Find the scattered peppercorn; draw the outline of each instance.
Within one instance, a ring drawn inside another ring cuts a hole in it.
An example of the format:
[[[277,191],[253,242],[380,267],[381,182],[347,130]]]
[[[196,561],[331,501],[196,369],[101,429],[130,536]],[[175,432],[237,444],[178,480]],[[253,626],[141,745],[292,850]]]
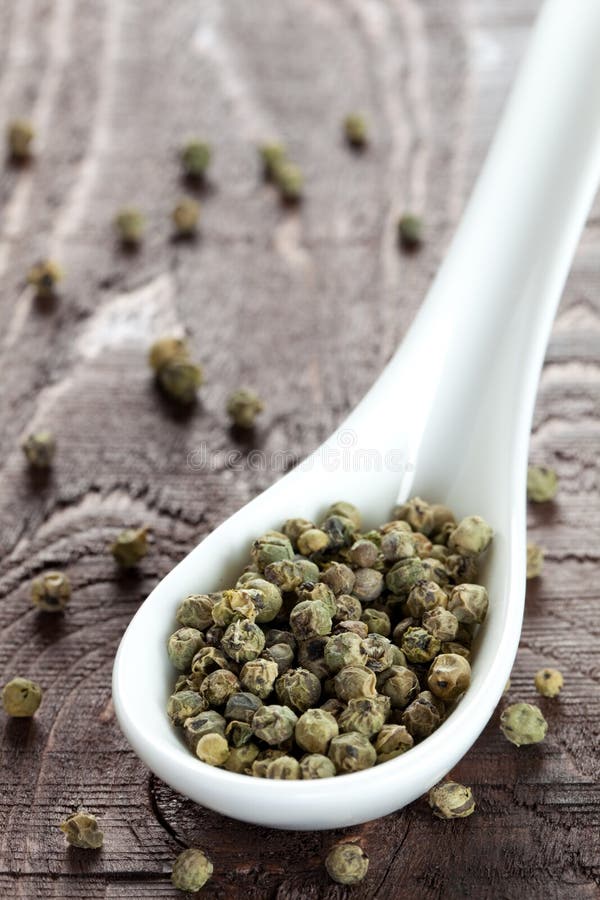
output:
[[[421,246],[423,239],[423,227],[422,220],[417,216],[410,213],[406,213],[398,220],[398,238],[401,245],[405,250],[411,251],[415,250]]]
[[[259,153],[263,166],[263,172],[266,180],[273,180],[275,176],[275,171],[286,159],[286,149],[282,144],[274,142],[263,144],[259,146]]]
[[[34,289],[36,296],[41,300],[48,300],[54,298],[55,294],[56,286],[63,278],[63,274],[62,270],[56,262],[52,260],[46,259],[34,264],[29,271],[27,275],[27,281]]]
[[[9,716],[21,718],[33,716],[39,707],[42,699],[42,690],[36,682],[20,677],[15,677],[4,685],[2,689],[2,702],[4,710]]]
[[[136,208],[124,208],[119,212],[115,218],[114,223],[118,238],[124,246],[135,247],[141,243],[145,229],[145,218]]]
[[[191,237],[196,233],[200,215],[200,205],[194,200],[190,198],[182,198],[174,208],[171,216],[176,234],[180,237]]]
[[[534,681],[536,689],[540,695],[549,698],[553,698],[559,695],[564,683],[564,679],[562,674],[559,670],[550,668],[543,668],[536,673]]]
[[[538,577],[542,572],[544,556],[544,550],[533,542],[527,542],[526,561],[526,578],[530,579]]]
[[[538,707],[526,703],[520,702],[507,707],[500,716],[500,727],[507,740],[519,747],[525,745],[538,743],[544,740],[547,730],[547,723]]]
[[[34,606],[43,611],[50,612],[62,612],[71,598],[71,584],[66,574],[56,571],[51,571],[35,578],[31,584],[31,598]]]
[[[151,347],[149,353],[149,364],[156,374],[157,383],[163,392],[171,399],[184,405],[192,403],[196,398],[198,388],[202,385],[204,379],[202,367],[190,361],[187,344],[182,338],[166,337],[155,342]]]
[[[187,892],[198,892],[209,880],[213,872],[213,864],[202,850],[190,848],[181,853],[175,861],[172,871],[171,880],[174,887],[179,890]]]
[[[147,554],[147,541],[148,527],[144,527],[137,529],[127,528],[119,534],[111,546],[111,552],[116,562],[123,568],[131,568],[136,566]]]
[[[104,837],[103,832],[99,829],[97,819],[93,814],[83,811],[79,811],[68,816],[59,826],[65,835],[69,844],[82,849],[91,849],[96,850],[103,846]]]
[[[47,469],[51,467],[55,455],[56,445],[54,436],[50,431],[45,430],[28,435],[23,441],[21,445],[24,454],[30,466],[35,469]]]
[[[284,160],[276,165],[273,171],[273,178],[279,190],[282,201],[293,205],[302,199],[304,182],[302,171],[299,166],[290,161]]]
[[[471,788],[455,782],[449,781],[438,784],[429,791],[429,804],[435,816],[442,819],[464,818],[472,814],[476,808]]]
[[[200,181],[205,178],[212,156],[212,151],[210,145],[204,142],[196,140],[191,140],[183,148],[181,152],[181,160],[184,174],[188,179]]]
[[[349,145],[355,149],[364,149],[367,145],[369,140],[367,123],[364,117],[356,112],[345,117],[343,124],[343,128],[346,139]]]
[[[331,879],[339,884],[352,885],[360,883],[367,874],[369,863],[369,858],[362,848],[356,843],[343,842],[338,844],[331,848],[325,860],[325,867]]]
[[[527,498],[532,501],[538,503],[547,502],[554,499],[557,491],[558,483],[558,477],[556,472],[553,468],[532,465],[528,467],[527,478]]]
[[[29,159],[31,155],[31,145],[35,136],[35,131],[32,125],[28,120],[22,119],[18,119],[11,121],[8,125],[6,134],[7,142],[7,146],[9,157],[16,162],[23,162]]]
[[[249,429],[254,428],[256,417],[259,413],[263,411],[264,407],[263,401],[253,390],[242,387],[233,392],[228,398],[226,407],[228,416],[230,417],[234,425],[244,429]]]

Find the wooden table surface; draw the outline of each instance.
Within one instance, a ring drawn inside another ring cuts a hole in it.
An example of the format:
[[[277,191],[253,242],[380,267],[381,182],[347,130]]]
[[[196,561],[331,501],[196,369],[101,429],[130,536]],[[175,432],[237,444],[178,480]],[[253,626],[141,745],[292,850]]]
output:
[[[0,126],[17,114],[31,117],[38,131],[36,160],[28,169],[1,168],[0,299],[0,595],[2,680],[21,673],[42,683],[45,699],[33,722],[2,719],[2,789],[0,793],[0,896],[27,898],[165,898],[177,896],[168,879],[173,859],[183,847],[201,845],[213,858],[216,872],[205,894],[220,898],[313,898],[585,900],[600,897],[599,684],[599,558],[600,208],[597,204],[580,245],[550,342],[535,414],[531,457],[557,467],[561,481],[556,504],[530,510],[530,534],[548,551],[543,578],[528,584],[526,617],[510,698],[537,702],[531,678],[542,664],[561,667],[567,684],[559,701],[539,701],[550,723],[546,742],[522,751],[508,745],[498,730],[498,714],[452,776],[474,788],[478,807],[472,818],[448,824],[433,819],[424,798],[385,819],[337,833],[282,833],[236,823],[188,802],[148,773],[119,732],[111,702],[110,673],[119,639],[140,602],[187,549],[276,477],[249,452],[255,447],[299,459],[315,447],[359,400],[401,339],[445,251],[485,152],[536,10],[538,0],[228,0],[95,0],[7,0],[0,4]],[[184,327],[207,375],[200,405],[189,415],[178,415],[155,394],[146,363],[147,346],[156,336]],[[170,241],[168,213],[182,189],[175,155],[184,138],[196,134],[206,136],[215,148],[210,190],[204,195],[202,237],[189,245]],[[272,189],[261,182],[254,143],[271,135],[285,140],[306,174],[306,202],[297,210],[281,210]],[[353,892],[330,883],[321,864],[327,849],[341,834],[359,837],[372,860],[368,878]],[[226,394],[244,381],[255,385],[269,403],[255,440],[240,444],[228,428],[223,409]],[[28,603],[30,579],[49,567],[66,569],[75,587],[71,606],[62,616],[40,616]],[[119,577],[106,546],[122,526],[146,522],[153,530],[153,545],[137,576]],[[79,804],[98,814],[106,834],[100,854],[67,849],[57,823]],[[24,433],[42,426],[54,429],[60,443],[54,470],[46,482],[29,477],[18,445]],[[41,254],[55,257],[67,272],[59,302],[50,310],[34,304],[23,274]],[[148,235],[138,255],[124,255],[114,243],[110,219],[123,204],[137,204],[148,216]],[[428,242],[417,256],[402,255],[395,244],[394,223],[406,207],[424,213]],[[353,108],[368,112],[374,145],[363,157],[351,155],[340,140],[339,122]]]

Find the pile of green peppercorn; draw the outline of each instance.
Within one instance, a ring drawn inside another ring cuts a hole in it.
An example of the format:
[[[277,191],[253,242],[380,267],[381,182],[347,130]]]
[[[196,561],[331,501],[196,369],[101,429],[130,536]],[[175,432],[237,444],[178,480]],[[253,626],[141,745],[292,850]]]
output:
[[[187,596],[179,605],[176,616],[179,627],[168,639],[168,654],[179,675],[166,710],[173,724],[182,729],[187,746],[204,762],[240,773],[278,779],[319,778],[357,771],[394,758],[434,732],[470,683],[470,646],[476,627],[484,620],[488,605],[487,590],[477,582],[478,559],[492,540],[492,529],[480,516],[470,516],[457,523],[450,509],[414,498],[393,511],[393,519],[377,529],[362,533],[360,512],[348,502],[333,503],[318,525],[299,518],[286,520],[281,531],[269,531],[252,543],[250,563],[231,590]]]

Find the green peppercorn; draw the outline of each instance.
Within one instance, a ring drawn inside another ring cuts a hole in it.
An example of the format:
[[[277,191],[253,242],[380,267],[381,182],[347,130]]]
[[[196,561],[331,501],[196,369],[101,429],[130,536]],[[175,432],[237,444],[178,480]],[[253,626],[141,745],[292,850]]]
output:
[[[223,652],[217,648],[212,646],[201,646],[194,655],[191,665],[191,672],[201,677],[200,681],[209,674],[217,669],[228,668],[232,668],[232,664],[228,660]]]
[[[274,166],[272,176],[278,188],[282,200],[287,203],[296,203],[300,201],[303,195],[304,181],[302,171],[298,165],[284,159]]]
[[[224,736],[227,740],[230,747],[236,749],[251,742],[253,735],[252,727],[249,723],[233,719],[227,723]]]
[[[17,119],[9,122],[6,134],[8,154],[11,159],[17,162],[23,162],[29,159],[31,155],[31,146],[35,136],[35,131],[32,125],[28,120],[22,119]]]
[[[67,842],[71,845],[81,849],[98,849],[103,846],[104,837],[103,832],[99,829],[96,817],[92,814],[82,810],[68,816],[64,821],[60,823],[60,829],[66,836]]]
[[[176,234],[180,237],[191,237],[196,233],[200,214],[200,205],[194,200],[190,198],[184,198],[176,204],[171,215],[172,220]]]
[[[402,247],[406,250],[412,251],[420,247],[423,241],[423,226],[421,218],[411,213],[406,213],[398,220],[398,239]]]
[[[387,574],[385,581],[388,588],[392,593],[401,596],[407,596],[412,588],[420,581],[426,580],[426,574],[421,561],[418,557],[409,557],[411,558],[402,559],[394,564]]]
[[[537,466],[529,466],[527,476],[527,498],[534,502],[541,503],[553,500],[556,494],[558,485],[558,477],[556,472],[552,468]]]
[[[63,272],[60,266],[53,260],[46,259],[39,262],[32,266],[27,275],[27,281],[34,289],[36,297],[40,300],[51,300],[55,297],[56,287],[63,277]]]
[[[329,536],[323,531],[317,528],[309,528],[301,533],[297,540],[297,546],[300,553],[304,555],[308,555],[324,551],[329,545]]]
[[[279,675],[284,674],[292,665],[294,661],[294,651],[288,644],[284,643],[272,645],[263,651],[262,657],[266,660],[272,662],[276,665]],[[302,661],[299,656],[299,662],[305,665]]]
[[[479,516],[469,516],[462,519],[448,538],[448,547],[458,553],[467,556],[476,556],[484,552],[491,542],[493,535],[493,530],[484,519]]]
[[[414,535],[404,530],[392,530],[383,535],[381,539],[381,551],[385,561],[394,563],[398,561],[415,557],[416,553]]]
[[[422,626],[441,642],[452,641],[455,639],[459,625],[457,618],[447,609],[440,607],[436,607],[423,613],[422,620]]]
[[[208,733],[200,737],[196,746],[196,754],[201,761],[209,765],[217,767],[223,766],[227,759],[229,754],[229,746],[225,737],[218,733]]]
[[[564,678],[559,670],[551,668],[543,668],[536,673],[534,681],[537,692],[545,697],[553,698],[559,695],[564,683]]]
[[[471,670],[469,662],[461,655],[444,653],[437,656],[433,661],[428,673],[428,687],[433,694],[445,701],[451,701],[456,699],[470,686]]]
[[[270,761],[267,766],[265,776],[267,779],[290,780],[296,780],[301,778],[301,771],[299,762],[294,757],[285,755]]]
[[[219,598],[214,604],[212,608],[212,617],[215,624],[224,627],[230,625],[233,621],[244,620],[255,621],[257,612],[253,597],[253,592],[245,589],[239,590],[226,590],[221,593]]]
[[[300,602],[310,601],[313,602],[318,601],[323,604],[330,616],[334,616],[337,610],[335,596],[332,590],[325,584],[321,582],[314,583],[312,582],[305,582],[297,589],[297,595]]]
[[[302,779],[310,780],[331,777],[335,776],[336,772],[333,762],[327,757],[321,754],[315,753],[304,755],[300,761],[300,770]]]
[[[482,623],[487,615],[488,605],[488,593],[484,586],[474,584],[461,584],[452,589],[448,607],[460,623],[471,624]]]
[[[252,592],[252,598],[256,612],[256,623],[262,623],[270,622],[277,616],[281,609],[283,600],[279,588],[264,578],[256,577],[246,581],[245,587]]]
[[[357,113],[353,113],[346,116],[343,123],[344,134],[347,142],[354,149],[364,149],[368,143],[368,130],[366,122],[363,116]]]
[[[205,176],[211,160],[212,154],[211,148],[207,143],[196,140],[191,140],[182,148],[181,155],[181,159],[184,175],[188,178],[194,180],[202,180]]]
[[[185,627],[179,629],[170,636],[167,643],[167,651],[172,665],[179,671],[184,672],[188,670],[196,653],[204,646],[204,639],[200,631],[193,628]]]
[[[547,730],[547,723],[538,707],[530,704],[520,702],[509,706],[502,713],[500,719],[500,728],[507,740],[519,747],[525,745],[538,743],[544,740]]]
[[[189,354],[187,343],[181,338],[168,336],[157,340],[152,345],[149,351],[148,358],[149,365],[155,372],[159,372],[163,365],[171,361],[182,357],[186,358]]]
[[[342,634],[349,633],[357,635],[362,641],[368,636],[369,632],[367,623],[360,620],[344,620],[336,624],[334,631],[334,634]]]
[[[227,628],[221,640],[222,647],[227,656],[236,662],[241,663],[256,659],[264,648],[265,642],[265,636],[260,627],[253,622],[244,619],[232,622]]]
[[[182,852],[177,858],[173,866],[171,880],[174,887],[179,890],[189,892],[198,892],[210,878],[213,872],[213,864],[203,851],[191,848]]]
[[[226,761],[223,767],[225,770],[248,775],[252,775],[252,766],[258,755],[259,749],[257,745],[251,742],[238,747],[233,746],[230,751]]]
[[[355,583],[355,576],[353,571],[346,564],[335,561],[328,563],[320,576],[320,580],[326,584],[333,592],[337,597],[351,594]],[[360,601],[356,598],[353,600],[360,605]]]
[[[395,724],[384,724],[372,742],[377,754],[377,764],[385,762],[402,754],[413,747],[414,743],[414,739],[403,725]]]
[[[114,223],[117,235],[122,244],[134,247],[140,244],[144,234],[145,228],[145,219],[138,209],[132,208],[124,208],[119,212],[115,218]]]
[[[2,689],[2,702],[4,710],[9,716],[17,718],[28,718],[33,716],[39,707],[42,699],[42,690],[36,682],[20,677],[15,677],[4,685]]]
[[[228,669],[219,669],[207,675],[200,687],[200,692],[206,699],[210,706],[220,706],[225,704],[232,696],[237,694],[240,688],[240,684],[236,675]]]
[[[157,374],[157,381],[162,391],[171,399],[179,403],[186,404],[192,403],[196,398],[198,388],[202,385],[204,380],[202,367],[183,357],[176,357],[162,365]]]
[[[351,546],[355,539],[356,533],[356,527],[355,523],[352,519],[339,514],[330,514],[319,524],[319,528],[327,534],[329,538],[329,550],[332,551],[340,550]]]
[[[324,656],[324,652],[328,637],[323,636],[316,636],[299,642],[298,647],[297,661],[300,666],[307,669],[321,679],[327,678],[330,674]]]
[[[215,599],[209,595],[203,594],[197,594],[186,597],[179,605],[176,614],[176,620],[180,625],[192,627],[202,631],[210,627],[213,623],[212,610],[215,603]]]
[[[310,753],[326,754],[331,740],[339,733],[338,723],[332,714],[322,709],[309,709],[300,716],[295,728],[295,739],[298,746]]]
[[[293,608],[290,614],[290,625],[295,636],[302,641],[315,636],[330,634],[332,627],[332,620],[330,612],[324,603],[318,600],[313,601],[307,600],[299,603]]]
[[[274,531],[268,531],[261,537],[254,541],[251,550],[252,559],[261,572],[270,563],[286,559],[291,561],[295,555],[290,541],[284,534]]]
[[[363,568],[369,569],[376,565],[379,558],[379,547],[373,541],[362,538],[354,542],[349,551],[349,558],[352,564],[360,569]]]
[[[376,752],[373,746],[365,735],[357,732],[348,732],[334,737],[331,741],[328,753],[329,758],[334,764],[338,775],[362,770],[373,766],[376,761]]]
[[[237,691],[229,696],[224,715],[227,720],[234,719],[238,722],[251,722],[255,713],[262,705],[262,700],[255,694],[249,691]],[[252,666],[261,660],[255,660],[250,663],[246,663],[246,666]],[[242,668],[241,680],[244,671]]]
[[[444,563],[452,581],[457,584],[466,583],[473,583],[477,580],[478,571],[477,560],[473,557],[463,556],[459,554],[451,554],[446,559]]]
[[[353,589],[353,593],[362,603],[371,603],[377,600],[381,594],[384,586],[383,574],[374,569],[364,568],[355,570],[355,583]]]
[[[369,863],[369,858],[359,845],[354,843],[340,843],[331,848],[326,858],[325,865],[330,878],[337,883],[345,885],[352,885],[360,883],[367,874]]]
[[[208,702],[206,696],[191,690],[179,690],[170,696],[167,706],[167,713],[171,721],[175,725],[182,726],[186,719],[193,717],[205,711],[208,707]]]
[[[450,781],[438,784],[429,791],[429,804],[435,816],[446,820],[466,817],[472,814],[476,808],[471,788],[455,782]]]
[[[384,724],[390,709],[390,702],[388,697],[379,697],[373,698],[366,698],[350,699],[345,710],[339,715],[338,722],[340,731],[345,733],[356,732],[371,738],[380,731]]]
[[[446,654],[456,654],[461,656],[469,662],[471,659],[471,654],[468,648],[456,641],[448,641],[441,644],[440,652]]]
[[[259,153],[263,166],[264,176],[266,180],[270,180],[274,179],[277,168],[285,162],[286,158],[286,148],[280,143],[271,142],[259,145]]]
[[[443,705],[428,691],[422,691],[410,704],[404,711],[401,718],[401,722],[415,739],[419,740],[427,737],[438,727],[442,720],[442,711]]]
[[[391,624],[389,616],[382,610],[371,608],[366,608],[361,615],[361,620],[367,625],[369,633],[375,633],[387,638],[391,633]]]
[[[255,659],[245,663],[240,674],[240,681],[242,686],[249,692],[264,700],[270,694],[274,687],[275,682],[279,674],[277,663],[268,659]]]
[[[355,529],[359,529],[361,526],[361,514],[358,508],[353,504],[346,501],[336,501],[328,507],[323,517],[326,519],[331,516],[339,516],[351,522]]]
[[[21,447],[29,465],[35,469],[45,470],[51,467],[55,455],[56,447],[55,439],[52,433],[48,431],[41,431],[28,435],[22,442]]]
[[[309,671],[301,668],[287,670],[275,683],[275,689],[280,702],[298,712],[303,713],[317,704],[321,695],[321,684],[319,678]]]
[[[436,638],[428,631],[421,627],[409,627],[402,637],[401,648],[410,663],[422,663],[430,661],[440,650],[440,641]]]
[[[334,635],[328,639],[324,654],[326,663],[329,669],[332,673],[336,673],[341,669],[347,666],[356,665],[364,665],[367,660],[367,654],[362,647],[362,639],[356,634],[349,632]]]
[[[56,571],[50,571],[33,579],[31,583],[31,598],[34,606],[43,611],[50,612],[62,612],[71,599],[71,584],[66,574]]]
[[[260,708],[255,714],[252,721],[252,726],[255,736],[269,745],[279,745],[293,736],[298,717],[289,707],[278,705],[268,705]]]
[[[528,541],[526,551],[526,575],[527,579],[537,578],[541,574],[544,560],[544,550],[534,543]]]
[[[244,429],[251,429],[254,427],[256,418],[264,409],[264,403],[255,391],[242,387],[233,392],[228,398],[226,408],[227,413],[234,425]]]
[[[339,594],[336,598],[336,611],[334,615],[334,620],[338,622],[346,620],[359,621],[362,614],[362,605],[358,599],[349,594]]]
[[[377,678],[377,688],[380,693],[390,699],[392,708],[403,709],[419,694],[419,682],[416,673],[404,666],[393,665],[379,674]]]
[[[283,534],[287,536],[294,545],[304,530],[315,527],[313,522],[300,517],[287,519],[283,525],[281,530]]]
[[[224,735],[227,722],[218,712],[209,709],[197,715],[185,720],[183,726],[183,735],[186,743],[193,753],[196,753],[197,744],[203,735],[216,733]]]
[[[116,562],[123,568],[133,568],[146,556],[148,548],[147,543],[148,527],[143,527],[138,529],[128,528],[121,532],[111,546],[111,552]]]
[[[264,579],[275,585],[282,591],[289,592],[297,589],[305,580],[304,573],[302,569],[295,560],[287,560],[287,559],[271,563],[264,568]]]
[[[282,757],[286,755],[284,751],[271,748],[265,751],[260,751],[252,764],[251,773],[254,777],[266,778],[266,772],[271,761]]]
[[[336,693],[339,699],[345,701],[355,698],[374,698],[376,695],[376,677],[375,673],[365,666],[357,665],[347,666],[340,670],[335,677],[335,687]]]

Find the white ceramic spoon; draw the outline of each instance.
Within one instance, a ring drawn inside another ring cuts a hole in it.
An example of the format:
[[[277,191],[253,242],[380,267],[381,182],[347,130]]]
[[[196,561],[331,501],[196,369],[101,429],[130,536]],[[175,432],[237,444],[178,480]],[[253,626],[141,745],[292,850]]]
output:
[[[221,525],[164,578],[139,609],[122,639],[114,667],[113,696],[119,723],[138,756],[164,781],[193,800],[232,817],[269,826],[298,829],[325,829],[366,821],[398,809],[425,792],[451,769],[476,740],[498,703],[515,657],[520,634],[525,588],[525,484],[529,434],[537,384],[550,329],[568,269],[600,176],[600,1],[548,0],[535,28],[530,47],[483,170],[445,262],[402,345],[373,388],[335,434],[305,462]],[[293,514],[317,520],[330,501],[351,500],[364,512],[368,526],[387,520],[395,500],[412,494],[450,505],[458,515],[481,513],[497,532],[483,577],[490,594],[490,614],[478,637],[471,686],[454,712],[432,736],[402,756],[381,766],[347,776],[307,782],[265,781],[209,767],[192,756],[169,723],[164,709],[175,675],[164,651],[178,602],[187,594],[225,587],[246,562],[251,539]]]

